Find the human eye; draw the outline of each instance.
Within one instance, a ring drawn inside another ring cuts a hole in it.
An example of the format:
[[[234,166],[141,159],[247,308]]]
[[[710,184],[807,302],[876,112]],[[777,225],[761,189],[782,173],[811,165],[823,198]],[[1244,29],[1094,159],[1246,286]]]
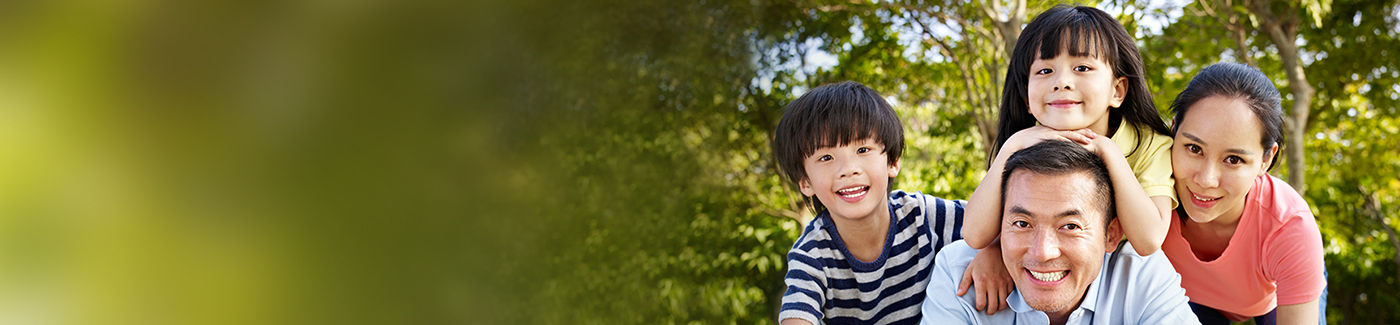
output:
[[[1245,161],[1241,158],[1237,156],[1227,156],[1225,160],[1226,163],[1233,165],[1243,164],[1244,162]]]
[[[830,155],[821,155],[823,156],[819,156],[816,160],[820,162],[824,162],[832,160],[834,158]]]
[[[1016,220],[1011,222],[1011,226],[1018,228],[1027,228],[1031,225],[1029,223],[1023,220]]]
[[[1051,73],[1053,70],[1047,68],[1043,68],[1035,71],[1035,74],[1038,75],[1042,75]]]
[[[1078,72],[1086,72],[1091,70],[1093,69],[1086,65],[1081,65],[1074,67],[1074,70]]]
[[[862,154],[866,153],[871,151],[872,149],[868,147],[861,147],[857,149],[857,153]]]
[[[1078,230],[1082,229],[1082,227],[1076,223],[1068,223],[1060,227],[1062,227],[1067,230]]]
[[[1190,153],[1199,155],[1200,154],[1202,149],[1197,145],[1193,144],[1184,144],[1183,147],[1184,148]]]

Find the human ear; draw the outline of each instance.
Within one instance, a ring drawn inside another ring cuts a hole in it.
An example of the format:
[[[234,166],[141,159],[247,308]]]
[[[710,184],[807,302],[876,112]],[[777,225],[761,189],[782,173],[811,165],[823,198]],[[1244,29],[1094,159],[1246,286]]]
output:
[[[896,159],[889,167],[889,171],[888,178],[895,178],[897,175],[899,171],[900,167],[900,163],[899,159]]]
[[[1125,100],[1127,93],[1128,78],[1124,77],[1120,77],[1115,80],[1112,88],[1113,90],[1112,97],[1110,101],[1110,106],[1115,108],[1120,107]]]
[[[1261,167],[1257,176],[1265,175],[1270,168],[1275,156],[1278,152],[1279,145],[1276,143],[1269,148],[1263,158],[1262,162]]]
[[[803,179],[799,181],[799,187],[802,194],[806,197],[814,196],[815,192],[809,180],[807,179]]]
[[[1105,232],[1104,253],[1112,253],[1117,249],[1118,243],[1123,237],[1120,223],[1118,218],[1115,218],[1109,222]]]

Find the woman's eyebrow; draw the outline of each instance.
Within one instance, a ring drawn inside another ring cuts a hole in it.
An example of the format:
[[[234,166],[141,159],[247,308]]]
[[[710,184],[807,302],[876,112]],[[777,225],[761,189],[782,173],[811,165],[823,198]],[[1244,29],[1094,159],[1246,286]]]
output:
[[[1181,132],[1182,135],[1187,138],[1202,145],[1209,145],[1205,141],[1189,133]],[[1253,155],[1252,151],[1246,150],[1245,149],[1232,148],[1224,151],[1232,153],[1243,155]]]
[[[1182,135],[1187,138],[1204,145],[1208,144],[1207,143],[1207,142],[1189,133],[1183,132],[1182,131]]]

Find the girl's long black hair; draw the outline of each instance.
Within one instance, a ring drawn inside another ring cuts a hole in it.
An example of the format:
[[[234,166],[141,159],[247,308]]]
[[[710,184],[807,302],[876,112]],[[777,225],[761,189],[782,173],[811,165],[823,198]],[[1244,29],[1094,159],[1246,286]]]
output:
[[[1129,82],[1126,97],[1120,107],[1109,109],[1109,128],[1115,128],[1124,119],[1134,125],[1147,127],[1154,132],[1170,137],[1170,130],[1159,115],[1145,80],[1143,63],[1137,45],[1119,22],[1101,10],[1086,6],[1071,7],[1060,5],[1043,12],[1029,23],[1020,36],[1011,56],[1005,80],[1003,97],[1000,107],[998,131],[994,150],[988,160],[989,164],[1008,139],[1015,133],[1035,125],[1035,118],[1028,110],[1028,82],[1031,65],[1038,54],[1040,59],[1051,59],[1061,54],[1097,57],[1110,64],[1115,78],[1126,77]],[[1150,141],[1150,137],[1139,136],[1139,143],[1128,154],[1144,146],[1142,141]]]

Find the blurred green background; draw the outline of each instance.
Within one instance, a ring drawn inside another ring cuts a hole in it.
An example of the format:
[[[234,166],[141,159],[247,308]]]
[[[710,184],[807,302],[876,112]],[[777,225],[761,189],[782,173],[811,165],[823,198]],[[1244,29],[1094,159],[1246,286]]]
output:
[[[965,199],[981,178],[1005,67],[1006,45],[1028,19],[1053,3],[1005,1],[523,0],[497,2],[401,1],[76,1],[0,2],[0,158],[0,309],[0,324],[774,324],[786,252],[811,215],[777,175],[766,141],[785,104],[816,84],[857,80],[887,95],[904,119],[908,146],[896,188]],[[1400,169],[1400,68],[1396,1],[1327,0],[1291,2],[1205,0],[1200,2],[1090,2],[1117,16],[1138,39],[1161,111],[1199,68],[1220,61],[1249,63],[1268,73],[1286,95],[1285,111],[1305,103],[1298,157],[1287,157],[1273,173],[1302,186],[1323,230],[1330,276],[1329,321],[1338,324],[1399,323],[1398,309]]]

